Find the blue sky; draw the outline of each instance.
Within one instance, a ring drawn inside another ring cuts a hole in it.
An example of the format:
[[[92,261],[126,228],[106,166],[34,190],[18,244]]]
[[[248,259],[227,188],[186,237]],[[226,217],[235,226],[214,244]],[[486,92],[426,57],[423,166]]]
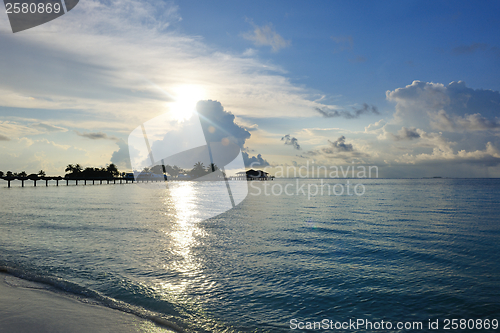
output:
[[[478,43],[491,44],[498,40],[498,15],[500,4],[493,2],[463,2],[415,1],[353,2],[327,1],[313,4],[299,1],[263,2],[250,2],[246,3],[226,1],[217,3],[188,1],[182,9],[182,21],[176,26],[180,31],[199,36],[207,43],[228,52],[242,52],[253,45],[240,36],[253,28],[252,23],[261,27],[270,24],[290,45],[273,53],[271,47],[258,47],[259,59],[283,66],[294,83],[301,84],[334,96],[342,95],[346,103],[357,103],[361,98],[383,103],[385,90],[405,85],[416,79],[437,82],[466,81],[473,87],[481,87],[486,83],[494,90],[500,89],[495,70],[499,68],[498,53],[478,50],[474,52],[459,54],[453,50],[461,46],[470,46]],[[374,84],[382,85],[375,89]]]
[[[35,172],[43,168],[50,174],[61,174],[68,163],[101,166],[114,162],[127,171],[127,136],[134,128],[154,117],[171,110],[182,92],[191,91],[192,98],[213,99],[236,116],[234,122],[252,135],[242,145],[250,157],[260,155],[272,167],[306,164],[308,160],[323,165],[378,165],[383,177],[500,177],[500,79],[499,2],[475,1],[335,1],[313,2],[297,1],[251,2],[229,1],[145,1],[123,0],[107,1],[83,0],[71,12],[53,21],[12,35],[6,15],[0,16],[0,73],[3,78],[0,88],[0,170]],[[285,144],[284,135],[295,138],[300,147]]]

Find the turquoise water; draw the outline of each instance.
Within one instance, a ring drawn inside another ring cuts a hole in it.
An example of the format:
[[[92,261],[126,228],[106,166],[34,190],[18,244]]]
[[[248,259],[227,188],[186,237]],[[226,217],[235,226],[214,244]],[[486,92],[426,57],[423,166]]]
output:
[[[342,322],[361,319],[377,322],[422,322],[424,332],[429,321],[439,320],[441,330],[445,319],[500,319],[500,179],[439,179],[399,180],[363,179],[365,194],[358,196],[317,194],[310,197],[294,191],[294,195],[264,195],[264,187],[294,185],[297,180],[277,180],[268,183],[254,182],[249,189],[249,196],[236,208],[214,218],[199,222],[192,213],[203,208],[195,203],[208,198],[202,188],[206,183],[179,182],[171,189],[152,189],[130,184],[124,185],[51,186],[0,188],[0,269],[29,279],[46,282],[62,290],[93,298],[105,304],[142,315],[160,316],[189,332],[290,332],[291,320],[317,322],[325,319]],[[345,184],[345,180],[323,180],[323,184]],[[321,180],[300,180],[300,184],[320,184]],[[363,327],[346,331],[367,331]]]

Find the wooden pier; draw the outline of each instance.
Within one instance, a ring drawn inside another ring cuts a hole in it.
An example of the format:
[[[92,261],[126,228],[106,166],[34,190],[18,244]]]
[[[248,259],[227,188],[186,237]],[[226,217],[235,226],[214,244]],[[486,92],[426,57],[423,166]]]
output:
[[[74,178],[64,178],[59,176],[57,177],[0,177],[0,179],[6,180],[9,188],[11,188],[11,182],[16,180],[21,182],[21,187],[24,187],[26,181],[32,181],[35,188],[38,181],[45,181],[45,186],[49,186],[49,181],[55,181],[56,185],[54,186],[59,186],[59,182],[66,182],[66,186],[73,184],[78,185],[79,183],[85,185],[91,182],[93,186],[97,182],[99,182],[99,186],[103,184],[103,180],[107,184],[121,184],[136,183],[140,182],[144,183],[151,182],[160,182],[166,180],[156,179],[149,179],[143,178],[138,180],[127,178],[117,177],[102,179],[103,178],[98,179]]]

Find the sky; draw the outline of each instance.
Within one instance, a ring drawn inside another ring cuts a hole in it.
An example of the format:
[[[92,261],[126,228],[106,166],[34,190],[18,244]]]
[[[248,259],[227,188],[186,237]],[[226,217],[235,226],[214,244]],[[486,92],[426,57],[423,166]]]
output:
[[[500,177],[500,34],[500,2],[488,1],[316,1],[187,1],[82,0],[72,11],[46,24],[13,34],[6,13],[0,16],[0,170],[33,173],[43,169],[49,175],[63,175],[67,164],[100,167],[115,163],[121,171],[130,171],[128,136],[138,126],[164,113],[179,114],[179,106],[195,105],[200,100],[213,109],[227,124],[243,152],[246,163],[256,162],[272,173],[281,167],[310,165],[339,166],[378,166],[380,177],[393,178],[433,177]]]

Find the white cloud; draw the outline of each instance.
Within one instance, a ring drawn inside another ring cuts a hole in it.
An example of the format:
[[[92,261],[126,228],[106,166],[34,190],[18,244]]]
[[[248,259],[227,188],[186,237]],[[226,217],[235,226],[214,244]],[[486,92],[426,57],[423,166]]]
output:
[[[48,175],[60,175],[64,174],[64,168],[67,164],[75,162],[83,164],[87,163],[90,157],[86,151],[66,145],[57,143],[48,139],[32,140],[28,138],[19,138],[21,139],[11,140],[4,144],[0,144],[0,170],[5,172],[9,170],[15,172],[25,171],[28,173],[36,173],[42,169],[46,171]]]
[[[257,46],[270,46],[274,52],[276,52],[290,45],[290,41],[285,40],[283,37],[276,32],[271,23],[260,27],[252,23],[254,29],[252,32],[248,32],[242,35],[242,37],[253,42]]]
[[[431,126],[436,129],[444,131],[475,131],[496,130],[500,130],[500,121],[497,116],[493,119],[487,119],[479,113],[471,114],[466,114],[462,116],[457,115],[453,116],[448,115],[445,110],[441,110],[436,113],[429,114]]]
[[[73,113],[73,118],[64,120],[68,126],[76,127],[84,121],[100,120],[91,131],[122,124],[125,133],[147,120],[166,111],[175,97],[175,88],[184,84],[196,84],[204,89],[208,98],[220,101],[236,115],[250,115],[254,117],[300,117],[311,116],[315,107],[325,107],[321,103],[312,101],[313,92],[292,84],[280,67],[261,62],[252,56],[253,50],[240,54],[223,53],[204,44],[199,37],[185,35],[169,28],[169,24],[178,24],[179,18],[174,6],[158,1],[115,0],[105,4],[95,0],[89,0],[81,3],[68,15],[36,28],[38,33],[28,31],[17,34],[1,34],[2,51],[0,69],[9,80],[0,81],[0,105],[10,107],[52,109]],[[276,50],[288,44],[270,26],[257,27],[256,41],[269,44]],[[162,19],[156,13],[166,13]]]
[[[396,162],[406,164],[423,164],[431,162],[434,163],[440,163],[450,169],[447,172],[453,172],[454,163],[467,163],[480,165],[488,167],[491,166],[498,166],[500,163],[500,152],[490,141],[486,145],[485,149],[472,151],[461,150],[455,153],[448,146],[444,151],[442,148],[436,146],[433,150],[431,154],[406,154],[395,160]]]
[[[474,89],[467,87],[463,81],[453,82],[447,85],[438,83],[414,81],[411,85],[386,92],[386,99],[396,103],[394,118],[383,126],[378,138],[382,140],[389,139],[398,142],[391,147],[407,152],[401,156],[386,146],[385,159],[397,164],[409,164],[420,165],[423,169],[430,164],[443,166],[448,173],[457,176],[486,176],[491,172],[499,174],[498,166],[500,162],[497,148],[500,144],[497,134],[500,127],[500,93],[496,91],[480,89]],[[469,174],[463,174],[465,165],[470,167]],[[395,128],[396,124],[405,125],[396,132]],[[497,171],[493,172],[495,167]]]
[[[167,111],[176,97],[176,88],[182,85],[196,85],[203,88],[207,99],[218,100],[236,116],[249,116],[254,118],[277,117],[308,117],[314,115],[314,108],[326,106],[318,101],[313,101],[316,92],[291,83],[284,70],[278,66],[258,60],[256,49],[249,49],[243,53],[224,53],[205,44],[200,37],[186,35],[171,27],[182,21],[177,7],[168,1],[113,0],[104,2],[88,0],[82,2],[66,16],[29,30],[12,35],[7,20],[0,21],[0,41],[2,47],[0,58],[0,71],[5,79],[0,81],[0,110],[4,118],[0,121],[0,135],[12,141],[0,141],[11,144],[17,138],[44,134],[54,142],[77,145],[81,143],[71,137],[74,131],[88,135],[114,132],[123,139],[137,126],[154,117]],[[90,158],[78,159],[73,156],[64,156],[65,163],[88,163],[94,166],[102,163],[107,149],[115,144],[107,140],[87,140],[85,147],[97,152]],[[259,28],[259,40],[277,50],[289,44],[270,26]],[[10,153],[25,159],[26,166],[30,163],[30,158],[19,151]],[[50,160],[52,149],[48,150],[42,153]],[[22,150],[28,147],[13,145]],[[257,129],[255,123],[249,129]]]
[[[43,123],[35,123],[30,125],[32,126],[30,127],[34,127],[42,131],[49,132],[65,132],[68,130],[65,128],[49,124]]]
[[[436,112],[440,110],[445,106],[450,104],[450,98],[446,93],[446,89],[444,85],[439,83],[430,83],[418,81],[413,81],[413,83],[403,88],[398,88],[393,91],[386,91],[386,97],[388,101],[396,102],[396,111],[394,115],[395,120],[401,122],[405,121],[419,124],[420,125],[428,125],[422,122],[422,118],[426,118],[427,112]]]
[[[21,124],[17,122],[11,121],[0,121],[0,133],[5,136],[11,138],[17,138],[22,137],[28,135],[35,135],[41,133],[38,129]]]
[[[386,92],[386,99],[396,103],[396,110],[394,117],[396,121],[423,128],[429,125],[433,128],[445,131],[477,131],[500,128],[500,122],[497,117],[500,112],[500,92],[489,90],[468,88],[464,81],[452,82],[447,85],[429,82],[414,81],[411,85]]]
[[[382,126],[386,124],[386,122],[384,119],[380,119],[380,120],[372,124],[370,124],[364,128],[364,132],[367,133],[372,132],[378,130],[382,128]]]

